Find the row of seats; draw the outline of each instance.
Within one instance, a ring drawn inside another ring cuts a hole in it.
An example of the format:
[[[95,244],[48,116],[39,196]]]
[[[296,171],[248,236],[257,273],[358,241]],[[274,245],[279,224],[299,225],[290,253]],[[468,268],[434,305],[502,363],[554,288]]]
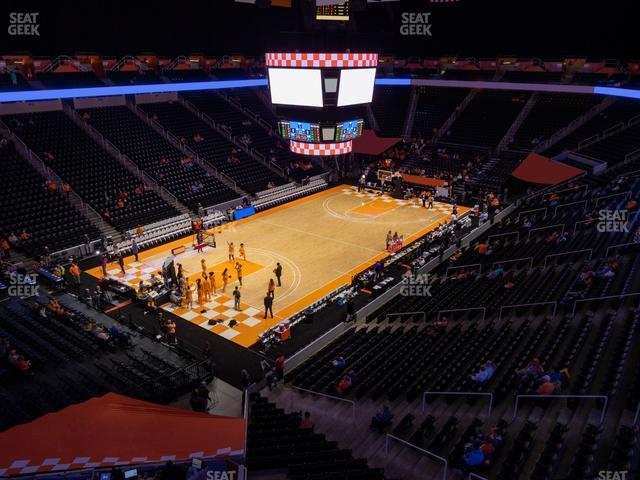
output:
[[[366,461],[353,458],[350,450],[339,449],[336,442],[328,441],[323,434],[315,433],[313,426],[309,428],[301,424],[300,414],[287,414],[281,409],[257,393],[252,393],[250,397],[250,412],[247,443],[247,468],[252,472],[269,469],[287,469],[287,478],[294,480],[325,480],[354,479],[381,480],[385,478],[382,470],[368,468]]]
[[[223,136],[176,101],[171,103],[157,103],[140,105],[143,110],[179,138],[184,139],[185,144],[203,159],[237,182],[242,189],[251,193],[266,189],[269,182],[278,185],[284,183],[284,179],[268,168],[237,148]],[[228,110],[234,109],[230,104],[220,105]],[[193,140],[196,133],[200,136],[199,141]]]
[[[63,301],[61,311],[45,310],[47,298],[42,298],[32,304],[14,300],[4,303],[0,310],[0,336],[32,362],[28,375],[18,373],[11,375],[0,367],[3,381],[0,390],[0,430],[34,419],[42,415],[111,391],[161,403],[174,400],[201,382],[209,374],[197,369],[185,369],[180,375],[172,375],[177,370],[188,365],[191,361],[154,344],[149,340],[144,340],[121,324],[116,332],[82,308]]]
[[[122,231],[165,218],[178,215],[178,211],[168,204],[153,191],[144,187],[139,179],[134,176],[105,150],[100,147],[79,127],[61,111],[54,111],[3,117],[11,130],[21,139],[66,183],[109,222]],[[118,202],[122,192],[127,194],[124,208],[118,208]]]
[[[0,219],[0,235],[14,233],[18,238],[24,230],[29,235],[28,239],[20,241],[19,248],[30,254],[39,253],[45,246],[52,252],[85,243],[85,234],[91,239],[99,238],[100,232],[71,205],[68,199],[61,191],[53,192],[46,188],[44,179],[26,160],[22,159],[11,144],[0,146],[0,163],[2,170],[0,177],[0,209],[3,213]]]
[[[236,198],[237,194],[194,162],[185,162],[186,156],[161,135],[150,127],[127,107],[107,107],[82,110],[90,115],[89,123],[97,129],[123,153],[165,187],[192,210],[197,210],[199,204],[205,207],[215,205]]]

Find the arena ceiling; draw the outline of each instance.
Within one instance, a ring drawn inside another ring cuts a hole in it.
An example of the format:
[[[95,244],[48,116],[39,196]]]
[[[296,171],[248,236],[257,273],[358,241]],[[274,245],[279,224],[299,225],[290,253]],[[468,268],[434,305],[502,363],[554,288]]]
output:
[[[349,23],[315,21],[312,0],[293,0],[293,7],[261,9],[254,5],[237,3],[231,0],[184,0],[178,3],[114,0],[107,2],[7,0],[0,7],[2,30],[1,53],[28,52],[34,55],[54,56],[82,52],[94,52],[117,56],[149,52],[170,56],[191,53],[219,55],[237,53],[259,55],[266,51],[296,48],[307,51],[364,50],[387,54],[429,56],[448,55],[489,58],[506,54],[526,57],[563,58],[567,56],[587,56],[591,58],[614,58],[625,60],[640,58],[638,43],[634,39],[636,16],[633,2],[618,0],[606,2],[561,2],[557,0],[462,0],[441,4],[425,0],[403,0],[396,2],[368,3],[364,11],[353,12]],[[12,24],[15,13],[37,13],[38,35],[22,35]],[[414,22],[410,14],[421,14],[422,22]]]

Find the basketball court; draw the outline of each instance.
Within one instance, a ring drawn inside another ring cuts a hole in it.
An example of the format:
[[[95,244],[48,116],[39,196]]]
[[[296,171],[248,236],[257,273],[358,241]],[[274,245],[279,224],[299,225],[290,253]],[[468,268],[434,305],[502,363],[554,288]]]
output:
[[[206,247],[202,253],[192,250],[193,237],[189,236],[139,253],[139,263],[132,256],[125,259],[126,273],[122,274],[117,263],[108,264],[108,275],[136,289],[141,280],[148,281],[151,275],[160,271],[163,262],[174,247],[185,246],[187,251],[176,256],[175,262],[182,265],[192,284],[202,275],[200,260],[205,259],[209,271],[215,272],[218,291],[211,301],[200,304],[195,291],[192,309],[166,304],[160,307],[245,347],[250,346],[259,340],[259,335],[284,319],[300,311],[332,291],[351,282],[353,276],[388,255],[384,248],[387,231],[404,236],[405,246],[450,219],[451,205],[435,202],[432,210],[424,209],[419,202],[413,203],[368,191],[359,194],[355,187],[343,185],[285,204],[209,231],[215,233],[217,248]],[[263,299],[277,262],[283,266],[282,286],[276,289],[273,307],[275,318],[264,319]],[[241,311],[234,310],[232,291],[238,283],[234,265],[228,261],[227,242],[234,242],[236,259],[243,265],[243,285],[241,289]],[[225,292],[221,292],[221,274],[226,267],[232,276]],[[238,252],[239,243],[245,244],[246,260],[240,258]],[[100,266],[86,272],[98,278],[102,276]],[[458,206],[460,216],[469,209]],[[233,318],[238,323],[230,329],[229,322]],[[211,319],[222,321],[214,325],[208,325]]]

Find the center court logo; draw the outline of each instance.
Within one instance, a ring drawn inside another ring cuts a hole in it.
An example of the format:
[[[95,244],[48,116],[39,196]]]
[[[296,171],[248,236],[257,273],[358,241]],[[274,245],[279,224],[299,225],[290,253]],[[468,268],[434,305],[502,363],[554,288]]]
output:
[[[40,25],[38,22],[39,12],[10,12],[9,17],[8,34],[11,36],[40,36],[39,29]]]
[[[430,274],[422,274],[418,275],[411,275],[403,278],[400,290],[400,295],[405,296],[431,296],[431,285],[429,285],[430,278]]]
[[[410,12],[403,12],[401,15],[401,19],[400,34],[404,36],[432,36],[431,27],[431,13],[429,12],[420,13]]]
[[[596,226],[598,232],[620,232],[629,233],[629,213],[627,209],[615,210],[603,209],[598,212],[598,222]]]

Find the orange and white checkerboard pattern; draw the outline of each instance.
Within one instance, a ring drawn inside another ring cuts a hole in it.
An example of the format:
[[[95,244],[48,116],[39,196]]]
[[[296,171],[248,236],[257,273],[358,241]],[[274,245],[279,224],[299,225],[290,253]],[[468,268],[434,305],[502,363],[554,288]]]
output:
[[[376,67],[378,63],[378,54],[372,53],[265,53],[266,64],[268,67],[319,68],[355,68]]]
[[[291,140],[290,143],[290,150],[295,153],[303,155],[320,156],[324,156],[339,155],[349,153],[352,151],[352,141],[350,140],[345,142],[333,143],[318,143],[320,144],[299,142]]]
[[[383,202],[396,205],[397,207],[406,206],[414,208],[422,208],[422,201],[418,198],[412,201],[401,199],[395,199],[385,194],[381,196],[375,191],[358,192],[356,187],[342,189],[342,192],[347,195],[352,195],[362,199],[373,200],[379,199]],[[434,201],[431,211],[446,215],[450,215],[452,212],[452,205],[446,203]]]

